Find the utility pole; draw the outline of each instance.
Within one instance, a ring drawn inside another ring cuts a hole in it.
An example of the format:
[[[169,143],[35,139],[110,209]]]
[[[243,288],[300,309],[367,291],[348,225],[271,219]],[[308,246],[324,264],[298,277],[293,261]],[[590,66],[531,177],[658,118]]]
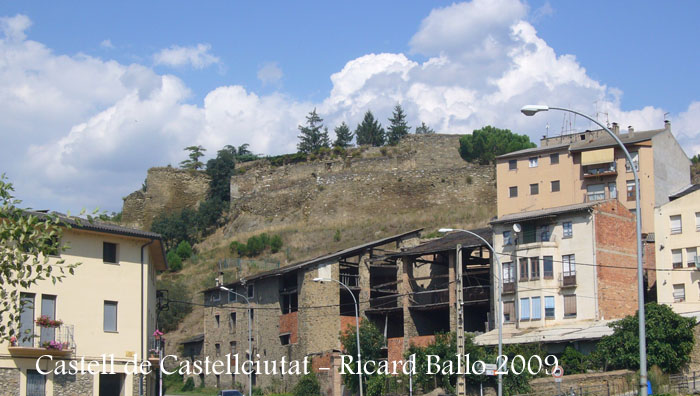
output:
[[[456,326],[456,333],[457,353],[461,358],[458,360],[462,361],[465,354],[465,344],[464,317],[463,274],[462,245],[458,244],[456,248],[455,273],[456,305],[456,317],[457,321]],[[466,381],[465,374],[457,376],[457,396],[466,396]],[[458,368],[464,373],[467,371],[462,367]]]

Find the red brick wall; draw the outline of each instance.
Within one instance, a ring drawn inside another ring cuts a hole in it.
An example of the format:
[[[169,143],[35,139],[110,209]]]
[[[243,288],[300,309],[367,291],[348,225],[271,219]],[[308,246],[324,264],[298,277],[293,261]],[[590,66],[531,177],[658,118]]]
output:
[[[398,337],[394,338],[387,338],[388,356],[388,362],[400,361],[404,359],[403,352],[403,337]]]
[[[657,274],[655,270],[656,266],[655,257],[655,243],[651,242],[649,243],[644,243],[644,260],[643,265],[647,279],[647,290],[648,290],[654,287],[656,283],[656,276]]]
[[[290,343],[294,344],[297,343],[298,331],[298,312],[292,312],[290,313],[281,315],[279,318],[279,330],[280,334],[290,333]]]
[[[598,294],[599,314],[601,319],[610,319],[621,318],[635,313],[637,309],[636,234],[635,218],[625,207],[616,200],[602,203],[594,207],[594,216],[598,287]]]
[[[435,336],[433,335],[427,335],[425,336],[419,336],[411,337],[409,340],[409,345],[414,345],[420,347],[425,347],[435,341]]]

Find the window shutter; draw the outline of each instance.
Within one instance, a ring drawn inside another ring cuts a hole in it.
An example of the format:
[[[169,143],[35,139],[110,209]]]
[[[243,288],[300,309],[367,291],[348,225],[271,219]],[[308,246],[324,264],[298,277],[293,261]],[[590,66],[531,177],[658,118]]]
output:
[[[574,295],[567,295],[565,296],[564,297],[564,307],[565,313],[564,311],[565,316],[576,316],[577,311],[576,300],[576,296]]]

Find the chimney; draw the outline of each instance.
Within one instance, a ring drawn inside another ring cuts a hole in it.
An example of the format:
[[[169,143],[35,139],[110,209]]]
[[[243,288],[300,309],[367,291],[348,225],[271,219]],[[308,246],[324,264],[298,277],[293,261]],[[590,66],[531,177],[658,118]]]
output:
[[[671,129],[671,124],[670,120],[666,120],[664,121],[665,129],[670,131]]]
[[[631,125],[629,126],[628,127],[628,135],[631,136],[634,134],[634,129]]]
[[[616,122],[613,122],[612,125],[612,131],[614,134],[619,136],[620,131],[619,126],[620,125]]]

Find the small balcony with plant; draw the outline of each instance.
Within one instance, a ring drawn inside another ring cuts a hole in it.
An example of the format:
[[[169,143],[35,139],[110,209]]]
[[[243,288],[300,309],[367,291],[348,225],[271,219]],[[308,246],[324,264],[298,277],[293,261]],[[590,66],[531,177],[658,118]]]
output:
[[[8,349],[11,356],[16,357],[24,357],[37,358],[44,355],[49,355],[57,357],[67,357],[73,354],[76,348],[74,337],[74,326],[65,324],[62,320],[52,319],[45,315],[35,319],[33,332],[28,330],[10,339],[10,345]]]
[[[153,334],[149,337],[148,344],[149,348],[148,353],[148,360],[153,367],[159,367],[160,363],[161,357],[164,351],[165,341],[163,337],[163,334],[160,330],[156,329]]]

